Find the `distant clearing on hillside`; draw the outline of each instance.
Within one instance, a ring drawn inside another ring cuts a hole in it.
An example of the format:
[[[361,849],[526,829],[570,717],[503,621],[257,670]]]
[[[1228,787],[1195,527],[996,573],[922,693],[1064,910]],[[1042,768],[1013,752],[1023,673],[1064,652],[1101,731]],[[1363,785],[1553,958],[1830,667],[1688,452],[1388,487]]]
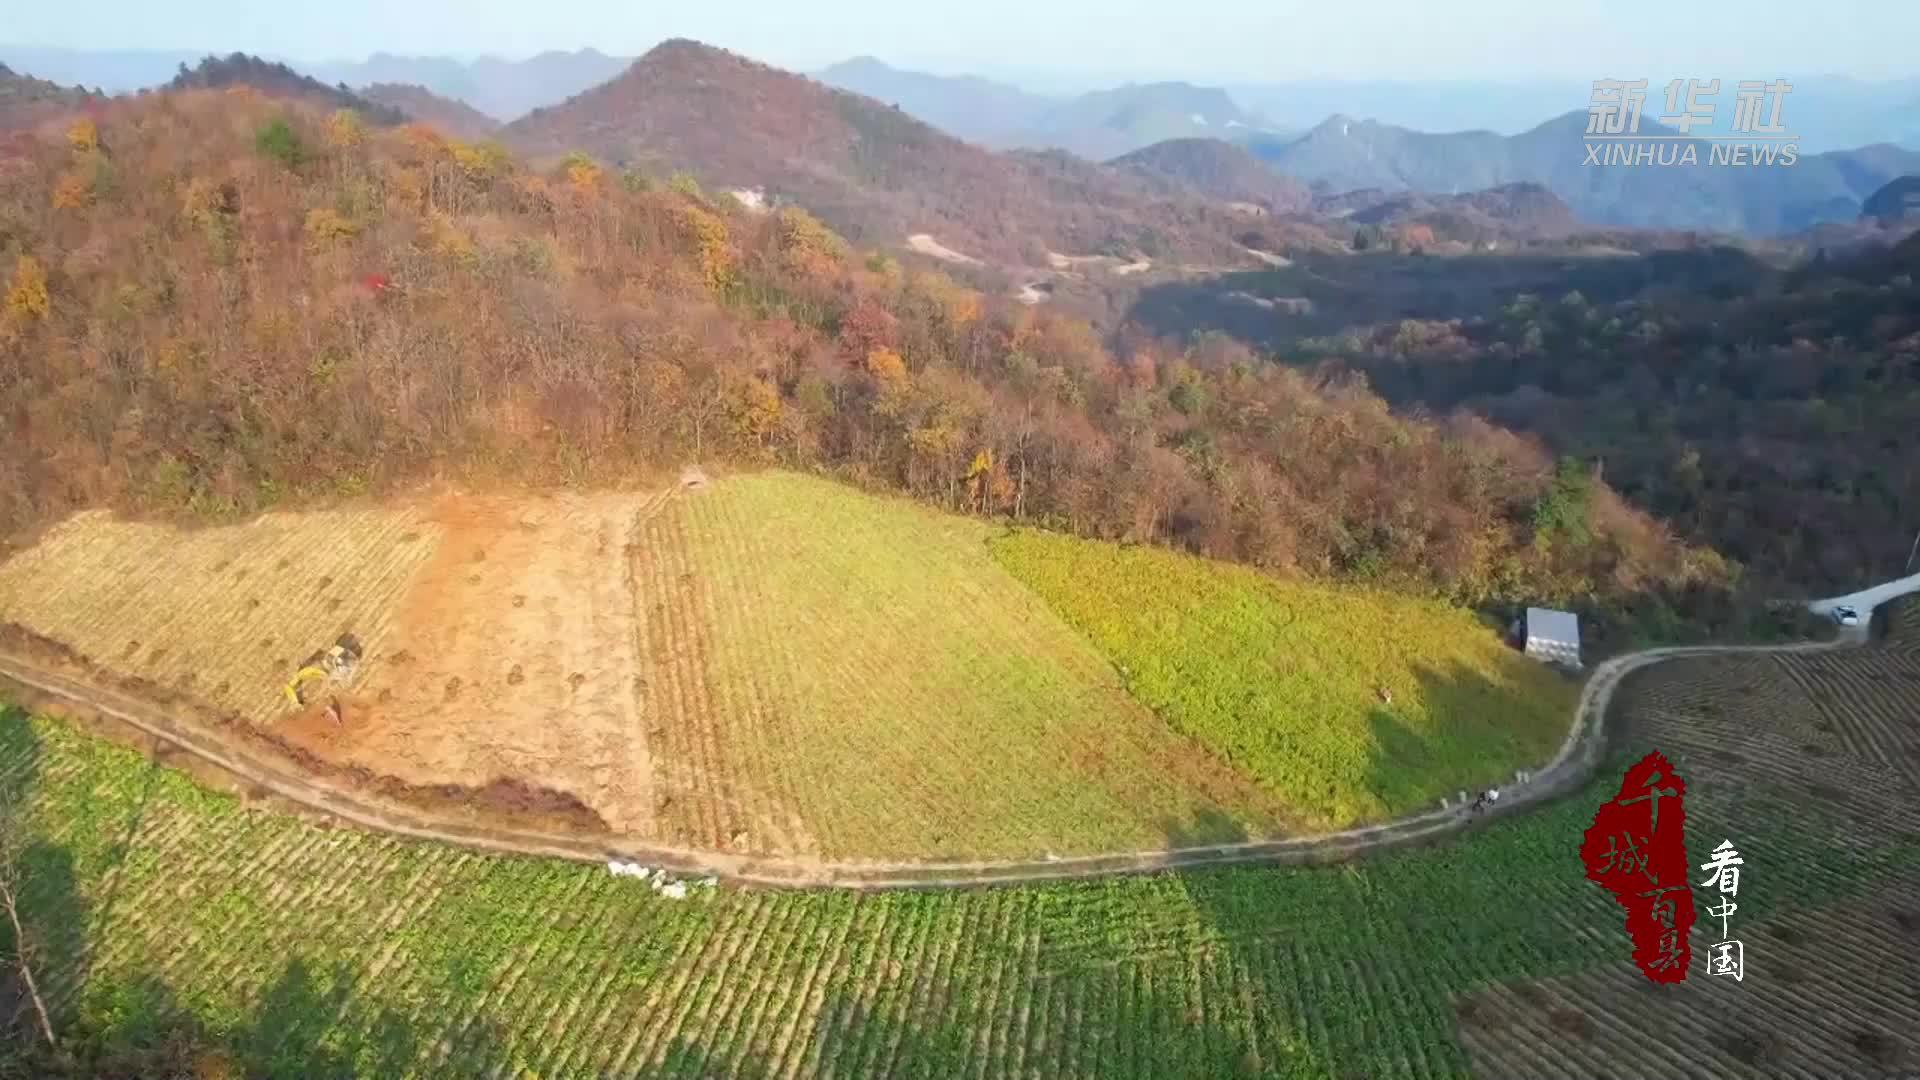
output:
[[[929,234],[922,233],[913,235],[908,238],[908,245],[911,250],[945,261],[962,265],[976,266],[983,265],[980,260],[945,247]]]
[[[1209,746],[1321,826],[1338,827],[1421,808],[1462,789],[1476,790],[1508,780],[1516,768],[1543,764],[1566,735],[1577,691],[1573,682],[1515,653],[1470,613],[1447,605],[1378,592],[1279,582],[1248,569],[1151,548],[1117,546],[1025,531],[993,541],[995,557],[1112,657],[1133,693],[1183,733]]]

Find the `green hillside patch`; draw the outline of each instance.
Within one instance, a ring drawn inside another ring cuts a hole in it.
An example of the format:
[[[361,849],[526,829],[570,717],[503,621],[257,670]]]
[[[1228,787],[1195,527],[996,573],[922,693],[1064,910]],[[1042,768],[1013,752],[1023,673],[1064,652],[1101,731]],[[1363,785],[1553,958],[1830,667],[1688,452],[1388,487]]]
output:
[[[1210,747],[1308,817],[1335,828],[1418,809],[1458,790],[1483,788],[1548,759],[1567,732],[1578,692],[1575,683],[1514,652],[1471,613],[1437,602],[1367,590],[1280,582],[1251,570],[1152,548],[1095,543],[1023,530],[991,541],[994,556],[1112,659],[1130,691],[1182,733]]]

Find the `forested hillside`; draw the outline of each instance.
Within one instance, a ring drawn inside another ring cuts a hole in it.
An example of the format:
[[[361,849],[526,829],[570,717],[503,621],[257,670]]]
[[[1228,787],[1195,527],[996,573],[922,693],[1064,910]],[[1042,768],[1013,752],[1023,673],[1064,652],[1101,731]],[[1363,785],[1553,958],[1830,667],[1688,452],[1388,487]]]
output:
[[[1493,319],[1405,321],[1288,348],[1300,360],[1339,356],[1326,370],[1360,369],[1390,401],[1445,410],[1466,406],[1516,430],[1535,432],[1561,451],[1604,461],[1606,479],[1638,504],[1766,576],[1810,588],[1849,589],[1905,571],[1920,512],[1920,262],[1920,236],[1895,247],[1842,261],[1820,260],[1784,276],[1749,263],[1718,283],[1676,287],[1620,303],[1594,303],[1578,292],[1518,297]]]
[[[491,135],[501,126],[499,122],[462,101],[442,96],[420,85],[397,83],[376,83],[364,87],[359,93],[368,101],[395,109],[406,116],[435,128],[447,134],[466,139],[482,139]]]
[[[66,88],[51,82],[16,72],[0,63],[0,131],[27,127],[46,119],[81,107],[89,96],[81,87]]]
[[[1114,356],[1085,323],[984,297],[945,278],[858,254],[801,210],[762,215],[575,154],[550,172],[530,172],[493,144],[465,144],[419,126],[376,130],[355,117],[233,91],[150,94],[18,142],[0,170],[0,262],[7,280],[0,334],[0,400],[10,452],[0,464],[0,518],[28,524],[87,504],[229,516],[292,500],[358,495],[437,477],[601,484],[694,459],[817,467],[956,509],[1012,516],[1088,535],[1169,543],[1286,572],[1365,579],[1473,602],[1546,600],[1622,610],[1688,594],[1695,611],[1728,576],[1717,555],[1680,546],[1586,475],[1481,422],[1403,420],[1362,386],[1265,364],[1218,338],[1184,350],[1141,339]]]
[[[225,57],[208,56],[192,69],[182,66],[180,72],[167,86],[171,89],[220,89],[243,86],[278,98],[301,100],[320,108],[353,108],[370,122],[389,125],[405,122],[409,117],[396,107],[371,101],[349,90],[343,85],[331,87],[279,63],[236,52]]]

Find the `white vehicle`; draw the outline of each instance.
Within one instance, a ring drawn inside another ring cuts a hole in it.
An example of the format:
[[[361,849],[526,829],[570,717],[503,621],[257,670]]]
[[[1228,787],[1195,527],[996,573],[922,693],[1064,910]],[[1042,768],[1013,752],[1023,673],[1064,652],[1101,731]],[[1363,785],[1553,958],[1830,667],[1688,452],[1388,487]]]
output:
[[[1833,616],[1838,624],[1844,627],[1853,627],[1859,625],[1860,619],[1857,610],[1850,606],[1840,606],[1833,610]]]

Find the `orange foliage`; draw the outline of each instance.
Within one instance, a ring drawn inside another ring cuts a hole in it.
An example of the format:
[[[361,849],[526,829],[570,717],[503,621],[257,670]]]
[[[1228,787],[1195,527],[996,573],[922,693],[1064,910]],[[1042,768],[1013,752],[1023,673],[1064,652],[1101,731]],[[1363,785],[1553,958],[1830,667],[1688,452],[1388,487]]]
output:
[[[726,287],[733,279],[734,256],[729,246],[729,234],[726,222],[712,211],[697,203],[687,202],[676,207],[676,216],[683,242],[693,256],[702,281],[711,290],[718,291]]]
[[[564,170],[569,186],[577,198],[591,199],[596,193],[603,179],[603,170],[592,158],[584,154],[575,153],[569,156],[564,164]]]
[[[88,153],[98,149],[98,133],[96,125],[91,118],[83,116],[74,120],[67,129],[67,139],[70,147],[77,153]]]
[[[7,299],[7,312],[10,317],[22,320],[32,319],[36,320],[45,319],[51,310],[46,274],[38,260],[29,255],[21,255],[17,260]]]
[[[61,176],[56,183],[51,194],[51,205],[56,209],[68,210],[83,209],[93,202],[93,187],[89,177],[77,171],[69,171]]]
[[[344,108],[336,110],[329,116],[326,126],[326,142],[329,147],[338,150],[347,150],[360,146],[365,137],[365,127],[356,111]]]
[[[864,369],[884,387],[893,388],[904,386],[910,379],[903,358],[895,351],[885,348],[876,348],[868,352],[864,360]]]

